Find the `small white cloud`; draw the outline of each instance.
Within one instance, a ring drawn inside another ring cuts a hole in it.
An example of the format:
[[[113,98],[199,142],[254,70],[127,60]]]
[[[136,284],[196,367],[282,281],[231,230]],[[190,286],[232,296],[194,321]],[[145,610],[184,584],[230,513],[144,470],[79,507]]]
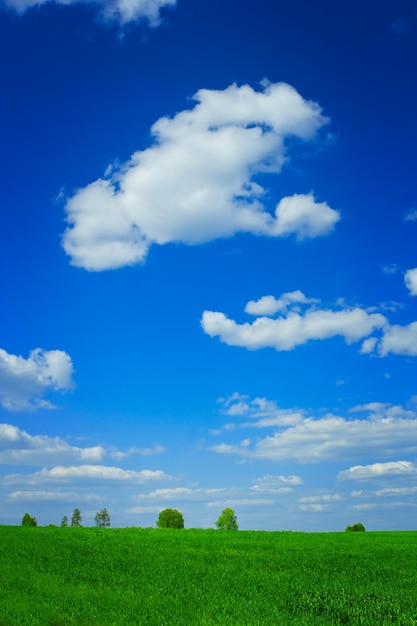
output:
[[[308,298],[299,290],[285,293],[278,299],[271,295],[265,296],[256,301],[249,301],[245,307],[245,312],[252,315],[271,316],[278,312],[285,312],[290,306],[294,311],[294,305],[301,304],[319,303],[319,299]]]
[[[170,501],[175,500],[179,501],[190,500],[204,500],[225,492],[226,490],[222,488],[212,489],[181,487],[174,488],[165,488],[157,489],[147,494],[140,494],[136,496],[135,500],[144,500],[146,499],[151,500]]]
[[[272,84],[264,82],[262,91],[256,91],[247,85],[240,87],[234,84],[223,90],[200,89],[193,98],[197,103],[193,109],[180,112],[172,118],[162,117],[151,127],[154,143],[147,149],[135,153],[127,163],[114,167],[109,178],[102,178],[79,190],[66,203],[68,227],[63,236],[63,246],[73,265],[93,271],[112,269],[143,262],[151,245],[175,242],[194,245],[220,238],[230,237],[240,232],[273,237],[283,237],[293,233],[300,239],[322,236],[332,231],[341,214],[323,202],[317,203],[312,194],[296,196],[279,200],[274,217],[262,201],[266,191],[254,180],[258,174],[278,174],[287,158],[285,139],[291,136],[310,141],[328,121],[317,104],[303,99],[293,87],[283,83]]]
[[[299,240],[322,236],[328,234],[333,230],[335,225],[340,219],[340,214],[335,210],[329,207],[325,202],[317,203],[313,195],[297,194],[293,196],[284,198],[280,201],[275,210],[276,220],[274,231],[277,236],[287,236],[294,233]]]
[[[404,277],[406,286],[412,296],[417,296],[417,268],[413,268],[406,271]]]
[[[165,448],[161,446],[157,445],[155,446],[146,448],[142,448],[132,447],[125,451],[114,449],[109,453],[111,457],[117,460],[122,460],[127,458],[133,455],[150,456],[163,453],[165,450]]]
[[[412,476],[417,474],[417,465],[408,461],[394,461],[396,462],[377,463],[366,465],[357,465],[339,473],[338,476],[338,480],[368,480],[377,478],[381,478],[393,476]]]
[[[321,494],[319,495],[310,496],[304,497],[299,497],[298,502],[303,504],[322,503],[328,503],[342,500],[342,496],[339,494]]]
[[[392,275],[397,273],[399,269],[398,265],[394,263],[393,264],[389,264],[385,265],[382,266],[382,272],[387,275]]]
[[[54,408],[51,404],[43,399],[43,395],[49,391],[65,392],[73,388],[74,384],[72,379],[73,371],[73,365],[70,357],[66,352],[59,350],[53,350],[49,351],[38,348],[31,351],[28,358],[7,353],[4,349],[0,349],[0,402],[4,408],[10,411],[35,410],[41,408]]]
[[[406,213],[404,220],[405,218],[405,221],[417,221],[417,209],[413,208]]]
[[[321,340],[341,335],[347,343],[353,343],[371,334],[374,330],[382,328],[387,322],[386,318],[378,313],[370,313],[366,310],[357,307],[340,310],[335,310],[311,308],[302,314],[291,308],[277,318],[259,317],[252,323],[239,324],[227,317],[224,313],[211,311],[204,311],[200,322],[205,333],[212,337],[218,336],[222,342],[232,346],[244,347],[251,350],[255,350],[266,347],[272,347],[279,351],[291,350],[311,340]],[[261,300],[248,303],[250,311],[262,308],[266,303]],[[282,306],[282,301],[288,294],[276,301]],[[272,300],[267,300],[267,306],[272,307]]]
[[[238,427],[245,428],[267,428],[273,426],[287,426],[294,425],[302,421],[304,417],[304,413],[297,409],[288,410],[279,408],[276,403],[265,398],[255,398],[250,400],[248,396],[241,396],[236,393],[231,396],[222,400],[223,406],[222,413],[231,417],[244,417],[250,419],[250,422],[242,422],[238,424],[226,424],[223,430],[232,430]],[[247,399],[243,404],[240,398]]]
[[[251,488],[252,491],[259,492],[275,493],[280,494],[293,492],[293,487],[301,485],[303,482],[301,477],[293,475],[288,476],[280,475],[269,475],[256,480]]]
[[[300,504],[299,507],[300,510],[306,512],[310,512],[319,513],[327,511],[329,507],[325,504],[312,503],[310,504]]]
[[[370,337],[363,341],[360,351],[361,354],[369,354],[373,352],[374,352],[377,342],[377,338],[373,337]]]
[[[117,22],[123,25],[141,20],[146,20],[150,26],[157,26],[160,22],[160,15],[161,9],[170,6],[175,6],[177,0],[51,0],[5,0],[6,6],[22,15],[28,8],[40,6],[47,3],[52,4],[72,5],[83,4],[99,7],[101,16],[104,21]]]
[[[390,353],[399,355],[410,356],[417,356],[417,322],[413,322],[405,326],[398,325],[386,326],[384,329],[384,333],[379,345],[379,354],[383,357]]]

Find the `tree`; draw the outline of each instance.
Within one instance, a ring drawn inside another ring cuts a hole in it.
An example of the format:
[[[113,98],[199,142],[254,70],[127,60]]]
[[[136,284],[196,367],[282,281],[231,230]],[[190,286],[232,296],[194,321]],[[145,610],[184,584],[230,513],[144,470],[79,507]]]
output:
[[[95,520],[96,526],[99,527],[103,528],[110,527],[110,515],[106,508],[105,508],[98,512],[96,513]]]
[[[183,516],[181,512],[175,509],[165,509],[160,512],[158,519],[156,523],[158,528],[175,528],[180,529],[184,528],[184,520]]]
[[[31,517],[28,513],[25,513],[22,519],[21,525],[23,526],[30,527],[36,527],[37,525],[37,521],[35,517]]]
[[[366,530],[364,525],[361,523],[357,523],[352,526],[348,525],[345,530],[345,532],[363,532]]]
[[[222,512],[217,521],[216,520],[216,525],[219,530],[237,530],[238,526],[237,519],[234,510],[230,508],[225,508]]]
[[[65,515],[61,522],[61,527],[67,527],[68,525],[68,517]]]
[[[82,517],[81,512],[79,508],[75,508],[73,513],[71,521],[71,526],[73,527],[77,527],[81,526]]]

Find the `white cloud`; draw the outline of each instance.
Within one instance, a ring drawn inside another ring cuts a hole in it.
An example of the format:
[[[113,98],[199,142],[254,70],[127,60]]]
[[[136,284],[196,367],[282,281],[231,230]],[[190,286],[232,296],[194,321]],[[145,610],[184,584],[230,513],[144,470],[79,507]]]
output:
[[[285,293],[278,299],[271,295],[265,296],[256,301],[249,301],[245,307],[245,312],[252,315],[264,315],[271,316],[279,311],[284,312],[288,309],[290,305],[299,304],[319,303],[318,299],[307,298],[299,289],[295,291]],[[291,308],[294,309],[293,305]]]
[[[226,507],[230,507],[237,508],[235,507],[254,506],[268,506],[273,505],[274,501],[270,499],[250,498],[239,498],[237,499],[229,499],[213,501],[206,504],[207,508],[216,508],[220,509]]]
[[[378,498],[383,497],[387,497],[407,496],[417,494],[417,485],[412,487],[389,487],[376,490],[372,491],[366,491],[362,490],[352,491],[350,495],[353,497],[374,497]]]
[[[300,240],[322,236],[332,231],[335,225],[340,218],[340,214],[325,203],[316,203],[313,194],[297,194],[291,197],[282,198],[276,208],[276,221],[273,233],[277,236],[285,236],[293,234]]]
[[[279,494],[292,493],[293,491],[293,487],[301,485],[303,482],[301,477],[294,475],[287,476],[281,475],[267,475],[256,480],[250,490],[260,493],[262,492]]]
[[[38,348],[31,351],[28,359],[8,353],[0,348],[0,404],[9,411],[33,410],[40,408],[54,408],[51,404],[41,398],[47,391],[58,391],[62,392],[72,389],[74,385],[72,378],[73,372],[73,365],[70,357],[66,352],[59,350],[53,350],[49,351]]]
[[[361,354],[369,354],[374,352],[376,346],[378,341],[376,337],[369,337],[363,341],[360,351]]]
[[[339,480],[357,480],[361,481],[379,478],[377,479],[394,476],[396,477],[403,476],[413,476],[417,474],[417,465],[409,461],[393,461],[395,462],[377,463],[366,465],[358,465],[351,467],[347,470],[340,472],[338,476]]]
[[[155,446],[146,448],[142,448],[132,447],[125,451],[121,451],[114,448],[110,453],[111,457],[119,461],[127,458],[135,454],[143,456],[151,456],[155,454],[160,454],[165,452],[165,448],[156,444]]]
[[[32,501],[36,502],[47,501],[80,502],[85,502],[100,501],[104,498],[95,494],[81,494],[78,492],[60,492],[55,490],[51,491],[31,490],[33,491],[26,490],[28,491],[15,491],[10,493],[7,497],[13,500]]]
[[[258,428],[265,428],[273,426],[287,426],[299,423],[304,419],[304,412],[298,409],[282,409],[278,407],[276,403],[265,398],[257,398],[250,400],[248,396],[241,396],[236,392],[227,398],[219,399],[223,406],[222,413],[229,416],[234,417],[238,416],[248,418],[252,421],[246,422],[227,424],[223,427],[226,430],[232,430],[238,427],[243,428],[253,427]]]
[[[308,504],[321,502],[322,503],[327,503],[331,502],[340,501],[343,497],[339,494],[321,494],[319,495],[309,496],[297,498],[299,503]]]
[[[364,456],[391,457],[400,450],[404,454],[417,454],[417,414],[401,407],[388,406],[377,402],[379,411],[374,406],[370,407],[366,416],[358,419],[346,418],[330,414],[320,418],[302,416],[295,424],[277,425],[271,420],[272,434],[245,445],[241,443],[221,443],[210,448],[211,450],[221,454],[235,455],[242,458],[265,459],[280,462],[291,459],[304,463],[312,463],[324,461],[337,461],[362,458]],[[267,419],[263,416],[260,420]],[[246,428],[251,424],[245,424]]]
[[[160,15],[161,9],[171,6],[175,6],[177,0],[51,0],[5,0],[5,5],[21,14],[22,14],[31,7],[40,6],[47,3],[51,4],[74,5],[85,4],[98,7],[102,18],[106,21],[114,22],[118,22],[122,25],[141,20],[146,20],[150,26],[157,26],[160,22]]]
[[[396,325],[388,326],[384,329],[384,333],[379,345],[379,352],[380,356],[385,356],[390,353],[399,355],[410,356],[417,356],[417,322],[413,322],[405,326]]]
[[[203,488],[175,487],[177,488],[165,488],[157,489],[147,494],[140,494],[136,496],[136,500],[150,499],[153,500],[169,501],[176,500],[180,501],[189,500],[198,500],[210,498],[226,491],[226,489],[222,488],[211,489]]]
[[[33,436],[15,426],[4,423],[0,425],[0,463],[6,464],[33,465],[43,465],[56,463],[80,461],[81,462],[100,462],[106,453],[105,449],[101,446],[96,446],[83,448],[69,445],[65,440],[59,437],[51,437],[44,435],[37,435]]]
[[[374,330],[382,328],[387,322],[386,318],[378,313],[371,313],[364,309],[357,307],[335,310],[311,308],[303,314],[290,305],[296,301],[288,298],[289,294],[285,294],[279,300],[275,300],[275,305],[268,295],[268,300],[261,299],[256,302],[250,301],[246,307],[251,312],[257,309],[273,308],[278,303],[278,309],[285,305],[285,312],[277,318],[265,317],[257,317],[254,322],[239,324],[227,317],[224,313],[211,311],[204,311],[202,317],[201,324],[204,331],[211,337],[218,336],[222,342],[228,345],[244,347],[251,350],[267,347],[272,347],[279,351],[290,350],[309,341],[341,336],[349,343],[355,342],[371,334]],[[306,299],[302,303],[316,302],[316,300]],[[298,297],[297,304],[303,301]],[[302,296],[301,292],[293,292]]]
[[[63,483],[76,480],[84,482],[98,481],[140,483],[139,484],[155,481],[171,479],[171,476],[167,475],[161,470],[149,470],[147,469],[139,471],[125,470],[117,467],[98,465],[79,465],[77,466],[56,466],[49,469],[45,468],[38,472],[29,475],[17,474],[11,474],[4,477],[3,482],[6,485],[21,483],[36,485],[46,483]]]
[[[404,277],[406,286],[412,296],[417,296],[417,268],[413,268],[406,271]]]
[[[299,507],[300,510],[306,512],[318,512],[316,513],[324,512],[328,510],[328,506],[329,505],[325,504],[311,503],[313,504],[300,504]]]
[[[404,220],[405,218],[405,221],[417,221],[417,209],[413,208],[406,213]]]
[[[389,264],[382,266],[382,272],[387,275],[392,275],[398,272],[399,268],[397,264],[393,263],[391,264]]]
[[[177,242],[193,245],[243,232],[272,237],[282,237],[293,233],[300,239],[325,235],[333,229],[341,215],[323,202],[317,203],[311,193],[280,199],[273,217],[262,201],[265,191],[255,179],[258,173],[278,174],[287,158],[285,138],[293,136],[306,141],[312,139],[320,128],[328,122],[317,103],[304,100],[291,86],[282,83],[272,84],[264,82],[262,90],[257,92],[248,85],[239,87],[234,84],[223,90],[200,89],[193,98],[197,103],[193,109],[180,112],[172,118],[160,118],[151,129],[154,142],[149,148],[135,153],[128,162],[116,168],[107,179],[102,178],[79,190],[66,203],[68,227],[63,236],[63,246],[73,265],[97,272],[145,261],[150,245]]]

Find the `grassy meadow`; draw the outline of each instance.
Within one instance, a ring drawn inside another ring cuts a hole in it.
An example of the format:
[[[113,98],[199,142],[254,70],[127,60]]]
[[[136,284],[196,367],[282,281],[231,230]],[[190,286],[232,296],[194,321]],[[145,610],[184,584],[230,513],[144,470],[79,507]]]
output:
[[[417,626],[417,532],[312,533],[193,530],[67,528],[45,527],[33,528],[0,526],[0,626],[111,626],[186,626],[190,625],[249,626],[327,626],[366,624],[376,626],[392,624]]]

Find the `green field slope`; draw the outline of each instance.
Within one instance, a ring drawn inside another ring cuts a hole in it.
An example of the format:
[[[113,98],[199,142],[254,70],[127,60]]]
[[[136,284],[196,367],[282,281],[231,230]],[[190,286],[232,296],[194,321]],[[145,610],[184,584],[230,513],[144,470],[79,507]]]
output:
[[[32,528],[0,526],[0,625],[5,626],[20,624],[24,626],[121,626],[138,625],[155,626],[186,625],[255,626],[326,626],[366,624],[372,626],[397,624],[407,626],[417,626],[417,532],[310,533],[191,530],[64,528]]]

